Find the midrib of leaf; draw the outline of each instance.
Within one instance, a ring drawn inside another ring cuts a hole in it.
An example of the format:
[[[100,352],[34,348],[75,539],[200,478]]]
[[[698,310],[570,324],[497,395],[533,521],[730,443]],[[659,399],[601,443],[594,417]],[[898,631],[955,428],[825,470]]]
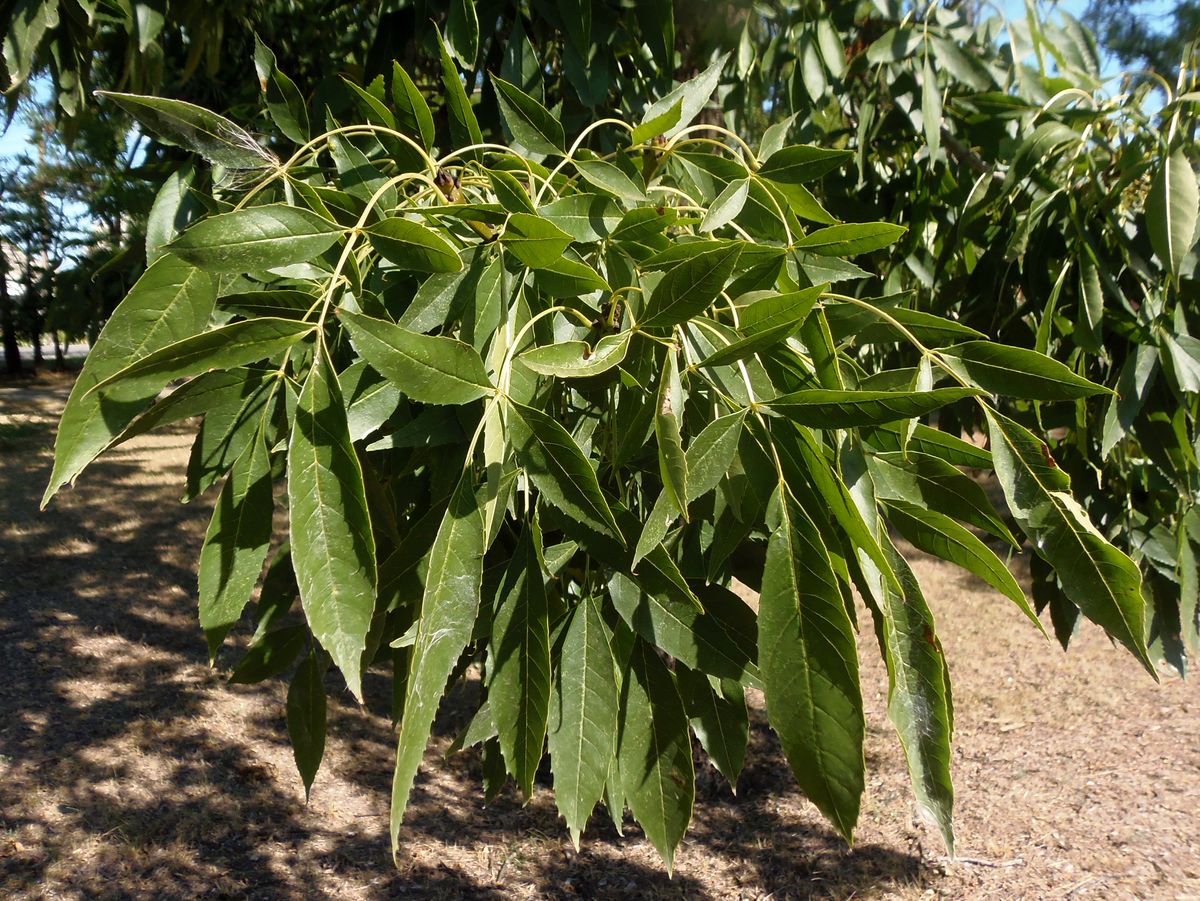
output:
[[[192,122],[175,114],[170,105],[146,103],[146,97],[119,92],[97,91],[98,95],[116,98],[118,104],[123,106],[122,102],[132,98],[133,105],[148,107],[165,120],[173,124],[180,132],[193,131],[211,138],[235,150],[247,151],[256,155],[265,165],[278,164],[277,160],[261,147],[249,133],[227,120],[223,126],[227,133],[219,133],[200,123],[208,117],[224,118],[205,108],[189,102],[177,100],[173,102],[200,112],[199,122]]]
[[[650,675],[646,662],[645,654],[649,646],[643,642],[639,642],[638,652],[642,659],[640,668],[646,679],[646,697],[650,723],[650,732],[655,764],[652,769],[657,787],[654,798],[658,803],[659,821],[665,829],[667,821],[667,813],[665,803],[666,787],[663,766],[664,757],[659,740],[659,719],[656,715],[649,684]],[[672,869],[675,848],[669,848],[665,855],[668,870]],[[642,784],[646,785],[646,780],[642,779]],[[669,842],[669,837],[663,836]]]
[[[225,247],[231,249],[262,244],[277,243],[295,239],[314,238],[318,237],[325,238],[342,230],[336,228],[323,232],[306,232],[298,234],[292,233],[284,235],[276,235],[257,238],[250,238],[231,241],[226,242]]]
[[[999,429],[1010,449],[1013,456],[1046,497],[1050,500],[1066,525],[1067,529],[1077,546],[1077,556],[1085,557],[1097,572],[1102,572],[1101,561],[1092,555],[1086,543],[1079,536],[1073,517],[1060,498],[1060,492],[1048,488],[1033,469],[1027,465],[1023,457],[1016,449],[1002,428]],[[1122,622],[1131,637],[1136,638],[1140,632],[1127,617],[1125,607],[1118,600],[1111,588],[1108,579],[1102,576],[1101,580],[1108,598],[1119,614]],[[1155,676],[1153,667],[1143,655],[1138,654],[1140,660]],[[1087,528],[1081,522],[1079,528]],[[1104,538],[1097,533],[1097,537]]]
[[[971,359],[969,364],[978,370],[985,370],[991,374],[993,378],[1005,378],[1011,375],[1015,370],[993,362],[976,359]],[[1040,384],[1048,383],[1054,385],[1071,384],[1039,373],[1018,372],[1018,374],[1027,379]]]
[[[135,357],[150,343],[152,338],[169,325],[171,319],[170,312],[190,293],[188,287],[193,278],[208,276],[198,268],[187,264],[190,272],[175,286],[171,299],[160,311],[142,337],[135,345],[125,345],[128,357]],[[52,471],[52,480],[45,491],[40,507],[44,509],[53,495],[62,484],[77,476],[82,467],[77,468],[67,479],[59,479],[57,458]],[[82,433],[90,429],[90,427],[102,413],[100,403],[88,405],[86,415],[78,431]],[[81,382],[76,383],[68,400],[68,407],[77,390],[81,390],[80,401],[103,380],[93,375],[94,380],[92,387],[85,389]],[[103,330],[96,342],[100,344],[104,337]]]
[[[394,384],[385,379],[370,386],[361,393],[350,402],[349,407],[353,407],[367,402],[374,398],[374,396],[382,391],[395,388]]]
[[[839,406],[850,407],[876,417],[893,414],[896,418],[905,418],[912,415],[905,410],[912,408],[906,405],[913,404],[920,408],[922,400],[919,394],[907,392],[896,392],[898,396],[894,398],[882,397],[861,398],[852,396],[858,391],[842,391],[826,389],[801,389],[826,395],[830,393],[846,395],[842,397],[823,396],[811,396],[802,398],[798,401],[789,399],[788,394],[778,399],[780,406],[814,407],[823,406]],[[938,391],[953,392],[958,389],[933,389],[926,394],[932,394],[933,398],[944,397],[951,398],[949,393],[941,395],[934,393]]]
[[[525,599],[519,598],[521,612],[521,628],[523,633],[521,671],[521,682],[522,690],[517,732],[519,745],[519,756],[524,776],[524,766],[528,758],[532,743],[530,728],[532,720],[532,704],[534,699],[532,670],[535,663],[541,663],[540,659],[535,661],[533,654],[534,642],[544,636],[535,634],[534,623],[529,604]],[[527,568],[525,576],[527,587],[531,579],[540,579],[540,571],[536,570],[531,571]],[[545,685],[549,685],[549,674],[539,668],[545,679]],[[545,648],[546,642],[538,641],[538,648]],[[526,588],[526,594],[531,589]]]
[[[585,656],[584,664],[580,669],[580,712],[576,760],[582,770],[585,724],[590,724],[594,729],[598,729],[599,724],[593,719],[589,720],[586,700],[589,696],[588,687],[588,675],[591,670],[587,657],[588,651],[591,646],[589,635],[589,626],[586,609],[579,611],[584,617],[583,624],[583,645]],[[575,804],[578,808],[579,775],[578,770],[575,774]],[[586,821],[579,826],[586,825]]]
[[[511,232],[505,231],[504,243],[511,245],[516,244],[538,245],[536,244],[563,244],[563,239],[556,235],[539,235],[516,232]]]
[[[171,111],[155,106],[154,108],[158,114],[182,129],[198,131],[203,134],[223,143],[234,143],[239,149],[255,151],[262,155],[263,151],[247,132],[241,131],[236,131],[231,134],[222,134],[201,125],[196,124],[173,114]],[[204,109],[193,104],[187,104],[197,109]],[[271,162],[269,158],[263,156],[264,162]]]
[[[437,365],[440,361],[438,354],[431,354],[429,360],[421,359],[406,350],[399,344],[392,344],[376,335],[369,326],[355,324],[359,334],[365,335],[377,345],[387,351],[393,352],[410,363],[419,367],[432,370],[452,381],[474,388],[492,388],[491,384],[470,381],[450,370]],[[458,351],[458,342],[448,338],[443,339],[433,336],[420,335],[412,331],[408,333],[422,339],[432,337],[436,340],[449,340],[452,351]],[[363,316],[369,321],[375,321],[408,332],[408,330],[394,324]]]
[[[245,338],[222,344],[215,348],[209,346],[198,348],[175,358],[163,358],[174,367],[189,367],[194,361],[203,359],[216,351],[225,352],[236,352],[244,348],[281,341],[298,341],[314,331],[311,327],[303,330],[299,329],[282,330],[271,336],[256,338]],[[89,390],[93,391],[126,378],[139,376],[147,368],[153,371],[153,367],[138,368],[142,361],[136,361],[127,367],[110,376]],[[160,349],[157,353],[164,353],[170,349],[200,336],[191,336]],[[219,329],[208,332],[202,332],[201,335],[218,335]],[[292,322],[281,318],[280,322]]]
[[[1173,269],[1176,254],[1174,236],[1174,224],[1173,209],[1174,189],[1172,181],[1173,167],[1171,163],[1172,157],[1168,156],[1164,159],[1163,172],[1164,194],[1164,211],[1166,218],[1166,238],[1168,254],[1168,259],[1164,261],[1169,271]]]
[[[521,604],[524,611],[522,619],[523,645],[521,676],[521,701],[517,732],[520,749],[519,755],[523,773],[529,750],[530,740],[529,729],[531,720],[530,707],[533,697],[531,690],[532,686],[531,670],[533,661],[531,652],[533,635],[529,613],[529,604]],[[527,572],[526,579],[531,578]]]
[[[441,250],[435,245],[424,243],[406,238],[402,238],[394,236],[388,235],[382,237],[395,242],[395,243],[423,250]]]
[[[323,502],[318,502],[315,513],[318,521],[323,553],[319,563],[330,589],[331,599],[333,603],[329,605],[339,633],[339,643],[343,642],[347,633],[346,622],[341,602],[344,593],[334,577],[332,568],[333,558],[328,549],[330,545],[329,519],[326,514],[327,505]],[[313,441],[310,445],[313,451],[311,461],[305,465],[305,472],[312,472],[316,497],[321,500],[325,493],[322,489],[320,473],[322,469],[317,451],[318,445]],[[330,439],[329,445],[335,452],[338,446],[337,437],[319,424],[314,413],[313,418],[314,432],[319,432]],[[356,665],[350,686],[361,704],[361,688],[355,689],[352,681],[357,681],[358,669]],[[363,533],[355,529],[361,539]]]
[[[810,615],[827,621],[832,630],[837,626],[817,611],[803,611],[797,602],[789,613],[789,620],[796,621],[804,650],[802,662],[788,682],[804,681],[803,697],[808,707],[808,717],[814,732],[821,732],[816,715],[818,708],[813,688],[813,676],[807,653],[811,643],[806,615]],[[801,595],[801,579],[797,568],[796,535],[788,509],[787,484],[781,482],[781,526],[786,532],[788,548],[788,571],[791,593],[794,598],[799,599]],[[819,769],[821,779],[824,784],[826,797],[831,799],[837,796],[831,785],[828,760],[832,756],[827,742],[817,740],[814,745],[823,764]],[[834,808],[831,812],[837,820],[838,829],[845,836],[852,834],[853,824],[846,824],[841,815],[841,811]],[[822,709],[824,719],[838,725],[838,720]],[[785,633],[775,637],[775,647],[786,638]],[[842,729],[845,737],[850,738],[848,730]],[[822,643],[827,643],[822,636]]]
[[[378,232],[368,232],[378,238],[421,250],[433,252],[444,256],[451,255],[457,256],[452,246],[447,243],[434,243],[440,240],[439,236],[428,228],[430,241],[426,242],[415,240],[409,237],[404,237]]]
[[[387,345],[379,339],[375,338],[379,343],[383,343],[398,354],[416,365],[431,369],[451,380],[473,388],[491,388],[490,384],[481,383],[467,380],[449,369],[438,367],[435,353],[431,361],[424,361],[411,354],[404,351],[401,347],[393,345]]]
[[[660,318],[666,316],[672,310],[685,301],[688,296],[696,291],[698,285],[702,283],[708,274],[708,271],[703,271],[700,266],[694,267],[699,274],[686,287],[680,289],[669,303],[647,318]],[[715,269],[723,265],[729,256],[740,254],[741,247],[735,244],[733,247],[725,249],[723,254],[714,264],[711,268]],[[696,258],[691,258],[680,265],[689,265]]]

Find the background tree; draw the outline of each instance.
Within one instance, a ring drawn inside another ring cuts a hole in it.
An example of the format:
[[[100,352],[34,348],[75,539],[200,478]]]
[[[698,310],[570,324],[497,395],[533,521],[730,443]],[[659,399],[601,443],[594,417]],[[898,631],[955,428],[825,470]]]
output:
[[[0,234],[0,329],[2,333],[6,374],[10,376],[19,375],[22,371],[22,365],[17,326],[17,318],[13,294],[10,290],[10,270],[9,247]],[[0,169],[0,196],[6,196],[12,176],[10,172]]]
[[[18,334],[33,343],[33,362],[35,366],[43,362],[42,343],[56,270],[64,261],[68,246],[70,231],[64,208],[64,200],[58,190],[60,175],[58,168],[47,155],[47,143],[44,134],[34,133],[35,156],[22,155],[15,160],[4,197],[4,218],[0,228],[17,267],[16,278],[21,290],[14,300],[14,319]]]
[[[112,309],[144,268],[144,234],[152,201],[165,175],[179,163],[160,159],[166,148],[155,146],[147,153],[147,141],[118,110],[98,109],[84,111],[74,121],[74,141],[66,143],[56,125],[55,107],[29,96],[22,102],[21,124],[31,136],[28,150],[10,159],[6,174],[6,189],[0,201],[4,210],[3,233],[21,290],[12,300],[15,329],[34,344],[35,364],[41,362],[41,338],[48,329],[61,366],[62,339],[94,338]]]
[[[58,271],[47,316],[49,324],[68,337],[94,339],[109,314],[145,267],[145,236],[152,203],[166,175],[179,166],[175,160],[163,161],[165,148],[152,145],[140,131],[130,128],[129,120],[116,110],[89,110],[80,116],[74,140],[67,145],[56,132],[51,132],[55,161],[54,188],[68,211],[70,222],[70,261]]]
[[[1162,4],[1153,4],[1131,0],[1091,0],[1081,18],[1095,33],[1103,49],[1126,67],[1142,66],[1172,81],[1182,60],[1193,59],[1200,34],[1200,4],[1192,0],[1177,0],[1165,11]]]

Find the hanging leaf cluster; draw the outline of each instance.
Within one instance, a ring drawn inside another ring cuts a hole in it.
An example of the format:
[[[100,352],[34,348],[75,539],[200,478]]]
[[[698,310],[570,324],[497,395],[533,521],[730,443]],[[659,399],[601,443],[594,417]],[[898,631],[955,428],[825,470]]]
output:
[[[485,143],[455,58],[471,52],[455,29],[441,46],[445,124],[439,129],[423,92],[398,64],[389,83],[353,88],[363,116],[309,139],[294,126],[316,119],[260,47],[260,76],[282,87],[268,112],[296,150],[281,162],[235,124],[191,104],[123,93],[106,95],[163,137],[193,150],[216,168],[212,193],[190,195],[207,213],[180,231],[152,232],[149,267],[107,323],[64,410],[46,501],[100,453],[149,430],[201,415],[184,496],[217,495],[199,562],[200,618],[214,660],[231,628],[248,619],[255,633],[231,676],[246,683],[288,673],[287,723],[306,790],[318,776],[326,728],[326,693],[347,690],[360,700],[366,671],[391,672],[398,739],[390,825],[395,844],[441,698],[461,679],[482,678],[482,701],[459,745],[482,745],[489,794],[510,777],[526,798],[548,753],[555,801],[575,842],[600,802],[618,819],[628,808],[670,868],[695,802],[693,734],[725,778],[735,783],[747,753],[747,689],[758,689],[800,787],[845,838],[854,834],[865,783],[864,724],[856,633],[873,630],[888,673],[888,711],[904,750],[916,798],[953,848],[950,676],[930,608],[893,535],[976,573],[1038,622],[1002,557],[1028,535],[1054,570],[1070,600],[1150,669],[1140,570],[1095,527],[1045,443],[996,406],[997,394],[1021,403],[1111,396],[1111,392],[1040,353],[996,343],[956,319],[830,288],[847,271],[870,265],[907,231],[886,222],[840,222],[809,189],[850,161],[850,152],[785,143],[776,131],[754,147],[721,126],[694,123],[713,91],[708,75],[682,86],[635,121],[601,120],[574,134],[527,87],[491,77],[511,144]],[[939,425],[946,407],[970,404],[987,427],[987,448]],[[910,353],[916,365],[872,366],[849,338]],[[967,469],[994,470],[1012,514],[997,510]]]

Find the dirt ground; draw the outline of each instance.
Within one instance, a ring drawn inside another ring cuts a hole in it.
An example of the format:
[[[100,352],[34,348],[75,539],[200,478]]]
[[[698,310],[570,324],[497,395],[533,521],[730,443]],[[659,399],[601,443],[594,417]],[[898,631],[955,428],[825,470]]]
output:
[[[1086,626],[1069,655],[1040,637],[1004,599],[961,571],[927,558],[915,564],[935,612],[954,678],[958,722],[954,763],[959,860],[947,861],[934,832],[915,820],[902,758],[885,716],[885,674],[870,634],[862,640],[868,720],[868,790],[855,849],[846,848],[798,792],[760,715],[755,725],[751,758],[734,796],[711,770],[701,770],[696,816],[671,880],[631,820],[622,839],[601,810],[576,855],[546,789],[524,808],[510,792],[485,808],[478,786],[479,758],[472,752],[441,759],[467,705],[447,704],[410,807],[398,869],[389,858],[386,817],[393,748],[383,677],[369,678],[366,709],[344,694],[332,699],[326,759],[307,807],[287,742],[281,681],[250,687],[227,684],[227,663],[210,670],[196,618],[193,568],[213,494],[185,507],[177,503],[190,439],[186,429],[144,437],[97,463],[43,515],[36,508],[49,471],[54,424],[70,384],[51,376],[35,382],[0,384],[0,896],[7,898],[646,898],[733,899],[838,898],[1200,898],[1200,691],[1166,673],[1157,686],[1095,629]]]

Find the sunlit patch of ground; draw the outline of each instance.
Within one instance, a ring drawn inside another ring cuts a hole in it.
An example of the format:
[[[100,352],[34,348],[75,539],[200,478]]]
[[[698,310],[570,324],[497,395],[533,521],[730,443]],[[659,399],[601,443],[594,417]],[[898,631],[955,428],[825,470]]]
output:
[[[36,509],[49,470],[53,423],[70,387],[64,379],[0,385],[0,898],[703,898],[1129,898],[1200,899],[1200,692],[1170,675],[1157,687],[1095,629],[1085,629],[1069,656],[1040,637],[1003,598],[952,567],[921,557],[915,565],[936,614],[956,686],[959,862],[945,861],[936,835],[914,817],[902,757],[886,719],[886,677],[868,629],[862,637],[864,689],[868,706],[868,790],[855,849],[847,849],[799,794],[760,715],[750,762],[735,795],[706,764],[700,767],[697,814],[670,880],[632,822],[621,839],[602,809],[576,855],[544,787],[525,808],[512,793],[487,808],[480,803],[478,757],[472,752],[441,758],[468,713],[472,687],[446,707],[413,797],[398,866],[391,864],[386,822],[392,748],[385,678],[369,677],[365,710],[341,692],[332,701],[326,762],[307,807],[291,759],[283,717],[284,683],[239,686],[227,684],[229,656],[211,671],[195,615],[194,561],[213,497],[178,505],[190,437],[184,429],[139,439],[95,466],[44,515]]]

